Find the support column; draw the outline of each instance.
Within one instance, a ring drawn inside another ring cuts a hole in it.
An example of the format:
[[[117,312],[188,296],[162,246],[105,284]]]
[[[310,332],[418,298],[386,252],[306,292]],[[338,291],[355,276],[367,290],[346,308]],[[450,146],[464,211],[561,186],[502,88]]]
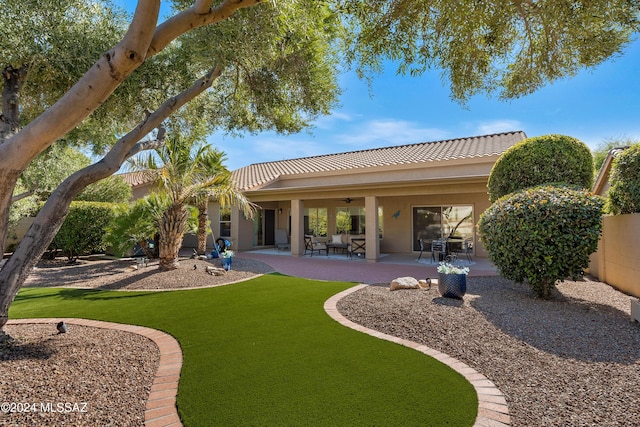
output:
[[[366,229],[365,233],[366,245],[366,257],[367,261],[376,262],[380,255],[379,227],[378,210],[378,199],[374,196],[367,196],[365,199],[365,211],[366,215],[365,222]]]
[[[304,203],[300,200],[291,200],[291,256],[302,256],[304,253]]]

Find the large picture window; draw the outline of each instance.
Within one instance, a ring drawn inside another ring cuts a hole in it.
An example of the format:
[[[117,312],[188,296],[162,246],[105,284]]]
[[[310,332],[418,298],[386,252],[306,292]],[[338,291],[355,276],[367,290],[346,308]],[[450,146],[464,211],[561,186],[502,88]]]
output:
[[[336,232],[340,234],[344,234],[361,235],[365,234],[365,229],[366,213],[364,207],[340,207],[336,209]],[[378,209],[379,238],[382,238],[383,234],[383,209],[381,205]]]
[[[445,238],[461,240],[472,238],[474,234],[473,213],[473,206],[421,206],[413,208],[413,249],[416,251],[420,250],[419,239],[421,239],[430,245],[431,241],[441,238]]]
[[[312,235],[318,237],[327,236],[327,208],[304,208],[304,229],[306,235]]]

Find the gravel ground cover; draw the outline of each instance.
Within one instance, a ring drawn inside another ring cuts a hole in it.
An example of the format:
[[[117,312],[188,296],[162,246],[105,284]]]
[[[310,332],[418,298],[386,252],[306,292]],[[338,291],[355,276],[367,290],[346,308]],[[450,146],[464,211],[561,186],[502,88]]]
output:
[[[83,259],[73,265],[67,265],[63,260],[43,261],[37,266],[25,283],[25,287],[49,287],[56,286],[111,290],[163,290],[182,289],[215,286],[248,279],[260,274],[273,272],[272,268],[259,261],[234,257],[232,264],[232,269],[219,276],[211,275],[206,272],[206,267],[214,267],[221,268],[220,259],[202,260],[185,258],[180,260],[180,268],[176,270],[163,272],[158,269],[158,260],[153,260],[145,267],[134,269],[137,265],[136,261],[131,259],[123,259],[117,260],[103,259],[91,260]]]
[[[0,401],[2,405],[0,416],[0,426],[144,426],[144,409],[159,361],[158,347],[150,340],[134,333],[70,325],[67,333],[58,334],[54,324],[31,324],[27,325],[6,325],[5,330],[16,341],[12,344],[0,343]]]
[[[560,283],[553,301],[540,300],[524,286],[496,277],[469,278],[467,293],[463,301],[440,298],[435,287],[430,290],[407,290],[390,292],[387,284],[367,287],[341,300],[337,308],[348,318],[373,329],[425,344],[461,360],[485,375],[505,394],[511,413],[512,424],[518,426],[640,426],[640,324],[630,322],[630,298],[603,283],[590,281]],[[65,425],[103,425],[106,418],[114,425],[142,425],[144,404],[157,362],[154,343],[138,336],[146,345],[132,343],[132,334],[82,327],[82,335],[88,342],[68,338],[79,334],[55,334],[54,325],[7,326],[7,331],[17,339],[12,349],[0,347],[0,395],[3,401],[44,399],[86,401],[97,419],[75,418]],[[234,258],[232,271],[222,276],[210,276],[203,270],[207,266],[219,266],[219,260],[181,260],[181,269],[170,272],[159,272],[155,264],[136,270],[131,270],[132,261],[84,260],[72,267],[60,262],[41,263],[25,286],[68,286],[84,288],[133,290],[148,289],[159,290],[221,285],[274,271],[259,261]],[[33,425],[34,418],[11,418],[15,425]],[[64,393],[86,389],[89,397]],[[121,372],[122,364],[136,367],[132,373]],[[128,355],[123,359],[118,351],[109,351],[126,347]],[[123,392],[112,391],[121,381],[126,385]],[[125,404],[117,410],[114,401],[121,396]],[[36,425],[47,425],[42,413]],[[127,379],[132,379],[139,386],[136,392]],[[48,425],[61,425],[59,419]],[[114,384],[104,385],[113,378]]]
[[[0,343],[0,402],[15,403],[0,412],[0,425],[21,426],[96,426],[100,425],[127,426],[144,426],[144,409],[159,360],[159,351],[152,341],[133,333],[71,325],[67,333],[58,335],[55,325],[27,325],[6,325],[4,331],[14,339],[9,343]],[[112,290],[165,290],[223,285],[273,271],[269,266],[258,261],[234,258],[231,270],[219,276],[207,275],[205,267],[220,267],[220,260],[205,260],[183,259],[179,270],[160,272],[155,260],[146,267],[133,270],[136,260],[81,259],[77,264],[69,265],[62,259],[40,262],[25,284],[26,287],[69,287]]]
[[[469,278],[467,293],[462,301],[439,297],[437,289],[389,291],[388,286],[369,286],[342,299],[338,304],[339,311],[350,320],[376,330],[424,344],[461,360],[492,380],[507,398],[513,426],[639,426],[640,420],[640,324],[630,322],[630,298],[605,284],[593,281],[565,282],[558,285],[558,291],[552,301],[538,300],[526,287],[497,277]]]

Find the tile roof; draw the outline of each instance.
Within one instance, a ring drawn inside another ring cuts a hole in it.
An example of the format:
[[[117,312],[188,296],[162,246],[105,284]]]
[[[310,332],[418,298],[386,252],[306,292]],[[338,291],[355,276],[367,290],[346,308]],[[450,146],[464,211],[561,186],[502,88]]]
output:
[[[281,177],[327,172],[344,171],[368,168],[374,168],[398,165],[422,163],[500,155],[511,146],[527,137],[523,131],[515,131],[495,134],[453,139],[379,148],[286,160],[253,164],[233,171],[233,179],[242,190],[256,190],[260,187],[277,180]]]
[[[153,174],[148,171],[135,171],[133,172],[129,172],[118,174],[124,181],[134,188],[151,182],[156,178]]]

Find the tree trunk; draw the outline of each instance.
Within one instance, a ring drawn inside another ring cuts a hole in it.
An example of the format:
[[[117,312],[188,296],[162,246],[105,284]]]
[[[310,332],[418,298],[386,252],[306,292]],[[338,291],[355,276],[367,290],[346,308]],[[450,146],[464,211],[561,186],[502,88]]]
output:
[[[8,319],[8,310],[16,295],[33,268],[55,236],[67,215],[70,204],[74,197],[90,184],[113,174],[119,169],[126,159],[143,150],[154,148],[154,143],[138,142],[174,112],[208,88],[221,73],[221,68],[217,67],[196,82],[193,86],[177,96],[169,99],[155,112],[150,115],[138,126],[118,141],[112,149],[102,160],[75,173],[66,179],[52,194],[36,217],[33,223],[11,257],[0,271],[0,334]],[[9,207],[11,203],[12,191],[0,191],[0,248],[4,254],[8,226]],[[0,168],[0,189],[14,188],[21,171],[9,168]]]
[[[0,124],[0,143],[14,134],[19,131],[20,109],[19,98],[22,81],[26,73],[26,68],[20,68],[16,69],[10,66],[2,70],[3,88],[1,99]]]
[[[199,255],[204,255],[206,252],[207,226],[208,218],[208,214],[207,210],[208,206],[208,200],[206,200],[198,204],[198,246],[197,250]]]
[[[160,237],[159,248],[160,252],[159,261],[159,268],[164,271],[173,270],[179,268],[179,253],[186,228],[188,212],[183,205],[173,203],[162,216],[160,223]]]

